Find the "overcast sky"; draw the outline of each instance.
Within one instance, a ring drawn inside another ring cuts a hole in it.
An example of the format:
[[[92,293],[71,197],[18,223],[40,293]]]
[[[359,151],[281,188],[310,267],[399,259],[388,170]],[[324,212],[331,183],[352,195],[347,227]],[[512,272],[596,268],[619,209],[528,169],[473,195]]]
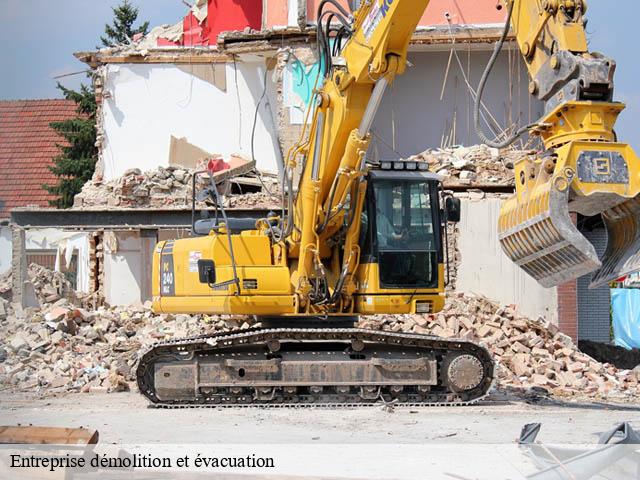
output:
[[[53,77],[83,70],[87,67],[72,56],[73,52],[95,48],[104,29],[104,24],[112,18],[111,8],[118,0],[0,0],[0,55],[2,74],[0,78],[0,99],[43,98],[56,98],[60,96],[56,89]],[[640,16],[640,0],[588,0],[588,28],[591,50],[603,52],[618,62],[616,81],[616,99],[629,103],[627,110],[623,113],[617,127],[620,139],[632,143],[640,152],[640,87],[640,57],[637,50]],[[181,0],[132,0],[140,9],[140,18],[150,21],[151,26],[175,23],[183,16],[187,8]],[[63,84],[75,88],[83,76],[73,76],[60,79]],[[462,2],[475,0],[457,0]]]

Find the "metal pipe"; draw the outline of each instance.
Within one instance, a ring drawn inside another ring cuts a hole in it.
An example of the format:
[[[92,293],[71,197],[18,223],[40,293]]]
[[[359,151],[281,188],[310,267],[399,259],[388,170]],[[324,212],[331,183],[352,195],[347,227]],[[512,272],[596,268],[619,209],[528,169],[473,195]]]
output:
[[[379,79],[376,83],[362,119],[358,131],[359,137],[364,138],[369,132],[384,95],[386,89],[388,85],[388,81],[386,77]]]
[[[323,137],[324,129],[324,119],[325,115],[323,111],[318,111],[316,135],[314,149],[314,155],[312,167],[312,181],[318,181],[319,172],[320,164],[320,157],[322,146]]]

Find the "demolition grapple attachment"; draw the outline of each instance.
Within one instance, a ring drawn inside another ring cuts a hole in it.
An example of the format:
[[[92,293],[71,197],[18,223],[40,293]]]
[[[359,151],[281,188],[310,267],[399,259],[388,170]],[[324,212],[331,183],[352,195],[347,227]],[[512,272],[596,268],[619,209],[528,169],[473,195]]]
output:
[[[551,287],[593,272],[591,288],[600,286],[640,269],[640,162],[630,145],[607,141],[569,141],[552,150],[550,156],[535,158],[522,158],[515,166],[516,194],[502,205],[499,221],[499,240],[506,255],[542,285]],[[600,260],[591,243],[576,228],[577,214],[587,217],[601,215],[608,234],[607,249]],[[604,115],[589,114],[589,120],[614,121],[621,108],[620,104],[610,104],[609,119]],[[571,114],[560,112],[562,117],[572,119]]]

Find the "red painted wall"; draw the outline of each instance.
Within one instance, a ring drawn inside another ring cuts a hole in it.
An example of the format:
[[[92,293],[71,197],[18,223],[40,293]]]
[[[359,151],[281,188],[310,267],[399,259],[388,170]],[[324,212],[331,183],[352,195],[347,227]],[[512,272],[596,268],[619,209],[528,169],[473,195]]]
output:
[[[208,0],[208,13],[201,25],[191,12],[183,19],[183,38],[181,42],[174,43],[164,39],[158,39],[158,46],[178,45],[191,46],[201,46],[216,45],[219,33],[226,31],[242,31],[247,27],[257,30],[261,30],[262,22],[262,0]]]
[[[504,22],[506,12],[502,5],[502,0],[431,0],[419,25],[424,26],[446,25],[445,11],[449,13],[452,24],[458,25],[467,24],[491,24]],[[321,0],[307,0],[307,17],[310,22],[315,22],[317,7]],[[286,12],[287,2],[292,0],[269,0],[268,5],[269,10],[282,9],[283,4]],[[347,7],[347,0],[338,0],[343,6]]]
[[[209,0],[207,22],[209,30],[209,40],[210,44],[215,44],[219,33],[232,30],[241,31],[248,27],[257,30],[261,30],[262,16],[262,0]]]

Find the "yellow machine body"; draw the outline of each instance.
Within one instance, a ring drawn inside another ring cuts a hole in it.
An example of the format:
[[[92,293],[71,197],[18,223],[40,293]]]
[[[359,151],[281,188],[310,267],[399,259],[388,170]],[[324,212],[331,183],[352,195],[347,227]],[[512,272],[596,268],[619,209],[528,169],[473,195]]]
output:
[[[369,215],[376,215],[370,165],[364,159],[371,139],[369,129],[386,87],[405,70],[409,40],[429,0],[374,0],[362,3],[351,19],[352,34],[316,91],[309,126],[305,124],[300,142],[289,152],[285,166],[285,191],[291,192],[286,217],[276,221],[281,235],[275,235],[268,219],[257,221],[255,229],[228,234],[223,223],[204,237],[159,243],[154,262],[154,307],[157,311],[275,316],[349,316],[388,313],[438,312],[444,305],[445,265],[441,227],[447,222],[437,214],[441,205],[433,203],[429,212],[438,237],[430,270],[437,272],[435,284],[415,286],[398,284],[391,288],[383,286],[380,255],[363,253],[361,217],[370,208]],[[585,0],[504,0],[512,13],[511,25],[532,79],[530,92],[546,102],[546,113],[531,131],[541,139],[545,151],[535,158],[524,158],[515,164],[516,192],[502,207],[497,230],[506,255],[547,288],[597,270],[593,284],[600,284],[638,268],[640,193],[639,161],[630,146],[616,141],[613,124],[624,105],[611,101],[614,63],[601,55],[588,53],[583,15],[586,10]],[[602,215],[609,233],[609,247],[602,261],[575,225],[575,215]],[[200,259],[212,260],[215,267],[215,284],[204,284],[197,267]],[[401,215],[415,207],[406,204]],[[292,182],[298,172],[299,185]]]
[[[153,309],[158,312],[272,316],[306,316],[306,312],[300,312],[291,280],[291,273],[286,264],[276,264],[268,238],[257,231],[247,231],[231,236],[239,281],[212,289],[208,284],[200,282],[197,261],[203,258],[214,259],[216,267],[216,283],[222,284],[234,278],[226,233],[214,233],[204,237],[159,242],[156,248],[153,265]],[[380,287],[378,264],[361,264],[358,269],[358,289],[352,309],[343,315],[401,314],[424,313],[440,311],[445,303],[442,293],[444,287],[444,264],[438,265],[440,284],[437,288],[406,291],[397,291]]]

